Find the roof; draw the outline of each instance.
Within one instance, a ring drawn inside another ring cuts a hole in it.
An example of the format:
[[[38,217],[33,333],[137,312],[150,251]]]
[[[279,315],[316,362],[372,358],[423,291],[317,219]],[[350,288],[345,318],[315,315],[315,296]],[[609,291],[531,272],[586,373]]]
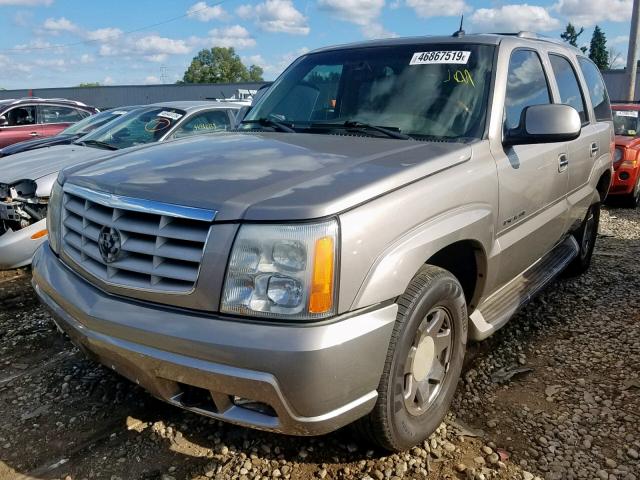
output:
[[[177,100],[177,101],[162,102],[150,104],[149,106],[176,108],[188,111],[197,110],[205,108],[238,109],[243,105],[229,102],[209,101],[206,100],[196,101]]]
[[[520,40],[525,43],[532,42],[547,42],[561,45],[577,53],[582,54],[580,50],[562,41],[549,37],[541,36],[535,33],[522,31],[515,33],[493,33],[471,34],[463,34],[459,36],[421,36],[392,38],[372,40],[321,48],[314,50],[309,53],[315,53],[327,51],[358,48],[380,47],[387,46],[398,46],[422,44],[466,44],[470,43],[474,44],[499,45],[503,40],[508,38]]]
[[[14,99],[10,99],[0,100],[0,106],[17,105],[25,103],[49,103],[67,105],[73,105],[78,107],[93,108],[86,104],[78,101],[60,98],[51,98],[29,97],[23,97],[25,98]]]

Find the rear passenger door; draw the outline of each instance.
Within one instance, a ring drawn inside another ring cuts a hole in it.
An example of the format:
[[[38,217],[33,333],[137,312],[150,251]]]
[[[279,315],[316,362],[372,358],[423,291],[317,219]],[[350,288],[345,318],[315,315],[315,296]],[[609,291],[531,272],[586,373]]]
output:
[[[573,227],[582,221],[591,202],[593,190],[593,182],[591,178],[594,165],[602,161],[609,162],[614,139],[612,135],[612,117],[608,93],[600,72],[596,65],[589,58],[578,56],[579,69],[588,91],[585,95],[587,101],[588,123],[584,128],[580,138],[585,144],[576,145],[575,149],[583,154],[570,163],[570,188],[569,201],[571,209],[571,218]],[[579,143],[578,139],[573,143]]]
[[[53,105],[38,105],[39,115],[39,122],[42,127],[44,136],[54,136],[69,126],[85,118],[89,113],[69,106]]]
[[[516,276],[549,251],[561,239],[566,223],[566,198],[568,175],[566,169],[559,169],[559,164],[567,154],[565,142],[548,144],[520,145],[506,147],[501,144],[492,150],[497,166],[499,185],[499,203],[496,229],[500,250],[500,266],[496,284],[502,285]],[[504,130],[518,127],[523,109],[529,106],[552,103],[552,94],[541,56],[538,50],[519,48],[512,51],[509,62],[504,110]]]

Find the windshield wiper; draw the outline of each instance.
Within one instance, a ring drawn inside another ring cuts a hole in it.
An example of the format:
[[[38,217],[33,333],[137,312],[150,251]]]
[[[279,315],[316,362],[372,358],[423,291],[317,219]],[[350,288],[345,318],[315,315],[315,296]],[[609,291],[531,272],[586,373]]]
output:
[[[119,148],[106,142],[101,141],[97,140],[89,139],[90,140],[79,141],[75,143],[80,145],[87,146],[94,146],[96,147],[114,151],[114,150],[118,150]]]
[[[256,123],[262,126],[273,127],[282,132],[293,133],[297,133],[294,129],[287,125],[281,122],[274,120],[270,118],[260,118],[258,119],[247,120],[243,120],[239,123],[244,124],[249,124]]]
[[[387,127],[383,127],[357,121],[348,120],[342,123],[317,123],[311,124],[311,128],[343,128],[351,130],[357,130],[361,131],[372,130],[383,134],[391,138],[406,140],[410,140],[413,139],[409,136],[400,132]]]

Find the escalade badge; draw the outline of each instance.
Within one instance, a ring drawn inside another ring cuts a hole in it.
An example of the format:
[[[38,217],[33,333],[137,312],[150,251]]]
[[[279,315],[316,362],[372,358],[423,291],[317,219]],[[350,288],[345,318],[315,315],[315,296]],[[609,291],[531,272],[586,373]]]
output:
[[[121,252],[121,237],[120,233],[117,229],[106,226],[101,229],[99,237],[98,245],[100,253],[105,263],[111,263],[117,260]]]

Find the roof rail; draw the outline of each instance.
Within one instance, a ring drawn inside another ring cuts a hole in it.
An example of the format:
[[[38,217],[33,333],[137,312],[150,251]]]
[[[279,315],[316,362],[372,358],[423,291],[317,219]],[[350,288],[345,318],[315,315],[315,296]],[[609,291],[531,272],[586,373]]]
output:
[[[570,49],[574,50],[575,53],[583,53],[580,49],[569,44],[560,39],[555,38],[542,35],[534,32],[528,31],[520,31],[516,33],[506,32],[497,32],[493,35],[512,36],[525,39],[534,40],[551,43],[564,46]]]
[[[84,103],[79,101],[62,98],[46,98],[34,96],[27,97],[23,97],[15,100],[15,103],[18,103],[22,101],[34,100],[48,102],[48,101],[53,102],[60,102],[65,103],[74,104],[78,106],[88,106]]]

